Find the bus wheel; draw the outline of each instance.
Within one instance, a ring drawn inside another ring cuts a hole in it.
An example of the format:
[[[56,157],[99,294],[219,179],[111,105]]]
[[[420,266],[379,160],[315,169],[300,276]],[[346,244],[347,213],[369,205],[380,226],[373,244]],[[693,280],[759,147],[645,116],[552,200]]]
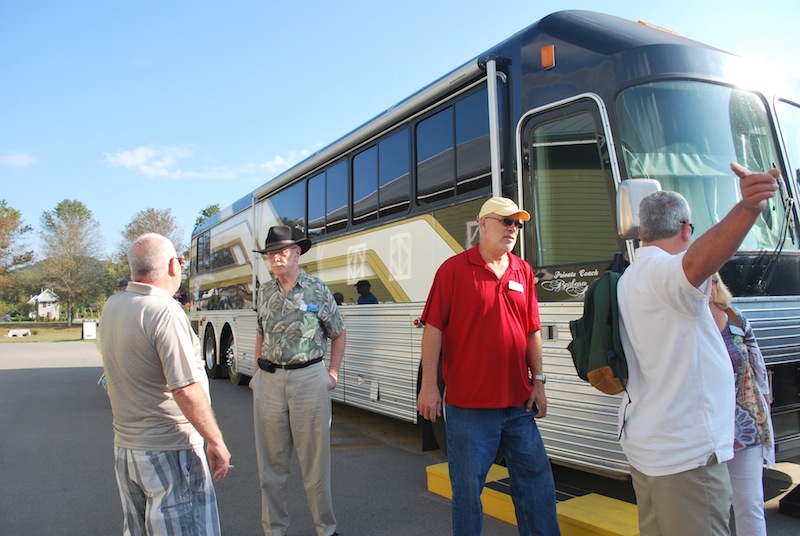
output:
[[[228,377],[231,383],[238,386],[246,384],[248,381],[248,377],[241,373],[239,369],[239,362],[236,353],[236,347],[232,335],[231,335],[225,346],[224,354],[228,372]]]
[[[204,339],[203,351],[207,374],[210,379],[216,379],[221,377],[221,367],[217,362],[216,343],[213,331],[209,329]]]

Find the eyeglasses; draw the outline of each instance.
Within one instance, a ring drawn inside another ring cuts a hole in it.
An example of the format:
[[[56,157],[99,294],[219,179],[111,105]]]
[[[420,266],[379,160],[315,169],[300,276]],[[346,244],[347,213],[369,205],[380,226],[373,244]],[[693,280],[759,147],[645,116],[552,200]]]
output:
[[[690,234],[693,235],[694,231],[694,227],[692,223],[687,221],[680,221],[681,224],[688,224],[690,228]]]
[[[509,217],[501,218],[489,216],[485,216],[486,219],[490,219],[495,220],[501,222],[505,226],[514,226],[518,229],[523,229],[523,222]]]
[[[263,253],[262,252],[262,256],[266,258],[273,257],[282,257],[287,256],[292,251],[295,246],[289,246],[284,248],[270,251]]]
[[[184,256],[180,255],[172,258],[177,259],[179,263],[181,267],[181,268],[185,268],[186,264],[186,261]],[[171,261],[173,259],[170,259],[170,263]]]

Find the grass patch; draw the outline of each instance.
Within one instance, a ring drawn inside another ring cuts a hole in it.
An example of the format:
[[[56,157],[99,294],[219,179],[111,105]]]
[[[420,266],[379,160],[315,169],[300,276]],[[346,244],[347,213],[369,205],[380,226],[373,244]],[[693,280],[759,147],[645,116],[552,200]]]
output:
[[[61,342],[78,341],[82,340],[82,325],[78,323],[68,328],[66,323],[60,322],[8,322],[4,323],[0,323],[0,344],[5,343]],[[31,335],[19,337],[8,337],[9,330],[26,330],[30,331]]]

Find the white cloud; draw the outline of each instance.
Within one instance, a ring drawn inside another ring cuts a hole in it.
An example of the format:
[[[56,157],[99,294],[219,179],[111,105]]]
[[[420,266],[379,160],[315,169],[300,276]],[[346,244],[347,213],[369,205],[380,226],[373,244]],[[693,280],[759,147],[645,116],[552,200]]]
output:
[[[122,151],[115,153],[104,153],[105,160],[111,166],[137,170],[147,177],[161,177],[175,179],[187,178],[195,175],[194,173],[181,171],[178,167],[178,161],[194,156],[190,147],[177,147],[141,146],[129,151]]]
[[[300,151],[290,151],[286,156],[276,155],[272,159],[257,166],[257,170],[261,172],[265,171],[269,174],[276,175],[285,170],[309,156],[312,152],[308,150],[304,150]]]
[[[36,163],[36,159],[32,156],[20,153],[11,153],[13,154],[0,155],[0,164],[15,167],[22,167],[22,168],[30,166]]]
[[[276,155],[271,160],[261,163],[250,163],[235,167],[220,166],[198,171],[186,171],[180,168],[181,163],[194,157],[194,152],[190,146],[171,147],[159,146],[141,146],[131,150],[125,150],[114,153],[104,153],[104,159],[109,166],[134,170],[149,178],[162,178],[179,180],[191,178],[195,179],[202,178],[208,179],[227,180],[255,177],[267,181],[312,154],[311,150],[292,151],[285,155]]]

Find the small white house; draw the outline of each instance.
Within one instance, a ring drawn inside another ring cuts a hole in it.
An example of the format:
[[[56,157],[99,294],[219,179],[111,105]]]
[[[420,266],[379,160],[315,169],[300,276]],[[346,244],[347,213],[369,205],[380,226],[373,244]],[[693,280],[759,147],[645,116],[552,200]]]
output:
[[[58,296],[50,289],[43,289],[38,295],[32,296],[27,303],[33,305],[33,309],[28,315],[30,319],[58,320],[60,312]]]

